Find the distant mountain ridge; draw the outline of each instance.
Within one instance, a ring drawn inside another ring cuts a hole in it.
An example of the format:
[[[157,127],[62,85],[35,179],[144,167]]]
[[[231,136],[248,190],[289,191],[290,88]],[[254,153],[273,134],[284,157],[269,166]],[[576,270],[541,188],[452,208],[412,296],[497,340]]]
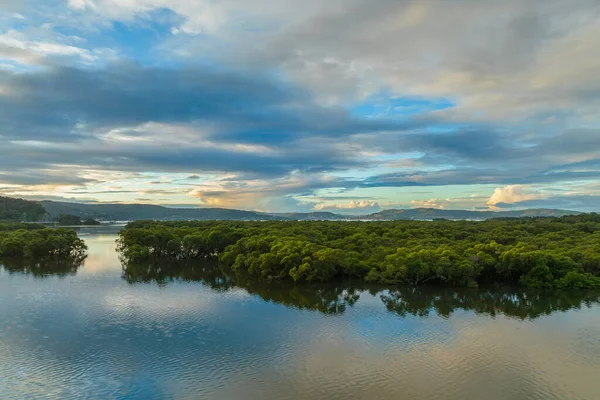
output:
[[[267,213],[270,215],[278,219],[287,220],[326,220],[347,219],[352,217],[345,216],[340,214],[336,214],[331,212],[317,212],[301,213],[292,212],[288,213]]]
[[[581,214],[580,212],[554,209],[531,209],[508,211],[481,211],[459,210],[434,209],[430,208],[417,208],[415,209],[396,209],[384,210],[367,216],[366,218],[380,220],[404,220],[427,219],[455,219],[459,220],[474,219],[512,218],[527,217],[557,217],[565,215],[572,215]]]
[[[46,201],[42,201],[41,204],[50,215],[68,214],[86,218],[115,221],[127,221],[144,219],[167,220],[360,220],[416,220],[449,219],[463,220],[467,219],[480,220],[496,218],[539,217],[557,217],[565,215],[574,215],[582,213],[574,211],[550,209],[533,209],[509,211],[480,211],[435,209],[429,208],[405,209],[390,209],[367,215],[355,216],[342,215],[328,212],[290,213],[265,213],[261,212],[219,208],[170,208],[156,205],[136,204],[88,204]]]
[[[169,208],[157,205],[137,204],[91,204],[73,203],[49,201],[41,201],[42,205],[50,215],[55,216],[61,214],[68,214],[78,216],[81,218],[90,218],[103,220],[120,221],[142,220],[146,219],[163,220],[266,220],[278,219],[267,214],[263,214],[253,211],[248,211],[219,208]]]

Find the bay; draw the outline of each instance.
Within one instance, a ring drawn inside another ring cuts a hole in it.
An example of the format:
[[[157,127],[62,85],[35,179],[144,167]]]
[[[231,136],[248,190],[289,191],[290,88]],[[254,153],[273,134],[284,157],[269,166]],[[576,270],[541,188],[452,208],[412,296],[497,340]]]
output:
[[[90,249],[83,266],[4,262],[0,274],[0,399],[14,399],[391,399],[600,399],[600,296],[591,292],[545,292],[512,288],[482,288],[478,289],[370,287],[356,281],[322,285],[300,285],[258,282],[221,269],[215,263],[122,265],[115,250],[116,231],[84,229],[80,232]]]

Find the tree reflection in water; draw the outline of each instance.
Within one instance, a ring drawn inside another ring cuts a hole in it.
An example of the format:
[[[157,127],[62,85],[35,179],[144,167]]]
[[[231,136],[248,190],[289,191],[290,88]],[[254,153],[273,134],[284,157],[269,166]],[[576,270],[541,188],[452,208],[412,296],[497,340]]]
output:
[[[123,277],[128,283],[153,282],[163,286],[172,281],[189,281],[200,282],[216,291],[227,291],[240,288],[267,301],[304,310],[312,310],[331,315],[342,314],[359,300],[361,293],[378,294],[387,310],[402,317],[410,315],[424,317],[434,313],[447,319],[456,310],[472,311],[494,317],[500,314],[521,319],[533,319],[559,311],[590,306],[600,301],[599,293],[582,291],[537,290],[516,288],[460,289],[433,287],[388,287],[368,285],[356,282],[314,283],[293,284],[292,282],[272,281],[261,281],[240,271],[234,271],[219,265],[213,261],[176,261],[162,260],[142,263],[127,263],[123,261]]]
[[[304,310],[314,310],[326,314],[332,315],[344,313],[347,307],[353,306],[359,298],[360,288],[350,286],[344,283],[334,284],[309,284],[295,285],[291,282],[271,281],[262,281],[238,271],[233,271],[220,266],[213,261],[199,260],[178,262],[168,261],[137,263],[123,263],[123,278],[130,284],[142,282],[155,282],[161,286],[173,281],[189,281],[200,282],[214,290],[223,292],[240,288],[252,295],[256,295],[266,301]]]
[[[31,275],[37,277],[57,276],[62,277],[72,275],[76,275],[79,269],[83,264],[87,256],[85,255],[74,257],[50,258],[34,259],[12,258],[6,258],[0,259],[0,266],[10,273],[19,273]]]
[[[456,290],[445,288],[419,287],[415,288],[398,288],[381,295],[381,299],[389,311],[403,317],[410,315],[424,317],[434,312],[439,316],[447,318],[456,310],[473,311],[477,314],[482,314],[494,317],[500,314],[510,317],[521,319],[534,319],[560,311],[589,307],[594,304],[600,302],[600,294],[596,292],[555,290],[540,290],[515,288],[465,289]]]

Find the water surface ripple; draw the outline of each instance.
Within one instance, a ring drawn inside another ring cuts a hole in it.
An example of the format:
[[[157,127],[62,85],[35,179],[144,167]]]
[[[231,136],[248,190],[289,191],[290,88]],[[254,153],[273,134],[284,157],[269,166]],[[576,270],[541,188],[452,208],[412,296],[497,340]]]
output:
[[[598,294],[524,291],[503,289],[456,290],[450,289],[374,288],[355,283],[320,285],[261,284],[206,263],[180,266],[154,265],[122,265],[114,251],[116,235],[81,232],[91,251],[83,266],[54,269],[4,262],[0,272],[0,398],[5,399],[472,399],[600,399],[600,307]]]

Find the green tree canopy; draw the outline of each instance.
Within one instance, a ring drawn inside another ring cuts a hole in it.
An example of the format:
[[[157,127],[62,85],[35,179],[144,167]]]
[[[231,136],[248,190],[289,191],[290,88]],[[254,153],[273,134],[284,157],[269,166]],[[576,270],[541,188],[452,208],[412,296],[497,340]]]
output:
[[[305,221],[234,222],[226,221],[190,221],[168,222],[140,221],[128,224],[120,234],[119,249],[126,260],[218,258],[223,264],[235,269],[247,271],[251,276],[267,279],[290,279],[297,282],[322,282],[344,277],[364,280],[368,282],[408,285],[437,284],[473,287],[483,283],[516,283],[531,287],[600,288],[600,217],[596,213],[556,218],[499,219],[478,222],[441,220],[428,222],[422,221],[367,222]]]

